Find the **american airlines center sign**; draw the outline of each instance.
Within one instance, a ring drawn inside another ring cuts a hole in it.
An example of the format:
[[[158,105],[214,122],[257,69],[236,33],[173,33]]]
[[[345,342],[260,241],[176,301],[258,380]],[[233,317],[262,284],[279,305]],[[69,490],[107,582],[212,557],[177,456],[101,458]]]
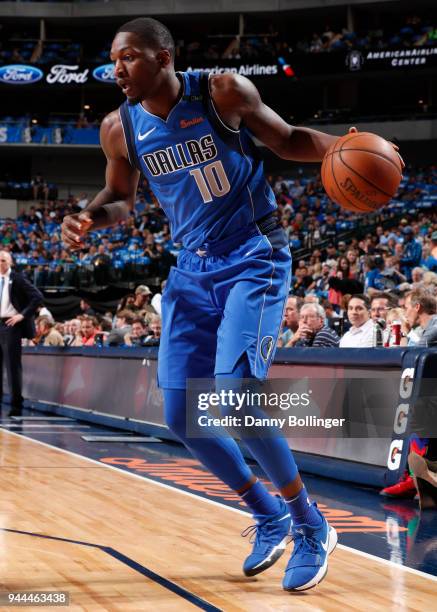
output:
[[[435,66],[437,62],[437,46],[431,46],[429,47],[422,47],[395,49],[373,50],[363,51],[357,50],[353,50],[348,53],[345,60],[346,64],[351,71],[355,71],[363,69],[372,70],[408,68],[429,67]]]
[[[367,52],[366,57],[366,62],[372,62],[376,60],[383,60],[392,67],[424,66],[425,65],[431,63],[430,60],[434,60],[437,56],[437,46],[432,47],[412,48],[392,50],[372,51]]]

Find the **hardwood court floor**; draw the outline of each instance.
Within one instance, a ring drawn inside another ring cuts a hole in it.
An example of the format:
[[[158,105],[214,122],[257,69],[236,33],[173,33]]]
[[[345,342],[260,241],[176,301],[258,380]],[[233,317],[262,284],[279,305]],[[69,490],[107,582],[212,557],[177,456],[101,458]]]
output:
[[[238,535],[250,522],[250,517],[229,508],[76,456],[5,431],[0,431],[0,591],[70,591],[70,610],[171,611],[193,610],[201,606],[180,596],[140,571],[146,569],[181,587],[219,609],[228,611],[351,610],[422,610],[435,608],[437,582],[405,569],[356,554],[345,548],[337,549],[331,557],[328,577],[317,588],[301,594],[287,594],[280,589],[282,573],[288,557],[288,553],[272,568],[255,579],[245,578],[241,572],[241,564],[249,549],[247,540]]]

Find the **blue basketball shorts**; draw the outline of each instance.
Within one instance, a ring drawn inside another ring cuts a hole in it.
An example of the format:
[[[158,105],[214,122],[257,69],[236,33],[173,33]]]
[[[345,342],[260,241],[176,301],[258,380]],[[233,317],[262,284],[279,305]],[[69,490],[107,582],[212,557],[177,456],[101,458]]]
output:
[[[211,378],[220,374],[230,374],[241,357],[246,353],[249,361],[252,376],[261,380],[265,378],[274,355],[291,278],[291,257],[288,245],[283,239],[278,247],[271,236],[282,229],[277,229],[270,235],[250,232],[248,236],[243,235],[237,245],[221,255],[184,250],[179,254],[177,266],[171,269],[162,299],[162,331],[158,361],[158,383],[161,388],[185,389],[187,378]]]

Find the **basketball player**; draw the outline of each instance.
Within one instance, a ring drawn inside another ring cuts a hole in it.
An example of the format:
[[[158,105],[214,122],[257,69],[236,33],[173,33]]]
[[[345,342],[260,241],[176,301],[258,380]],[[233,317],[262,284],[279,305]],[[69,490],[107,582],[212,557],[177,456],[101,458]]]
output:
[[[176,268],[172,268],[162,300],[162,336],[159,350],[158,379],[163,392],[166,424],[207,468],[241,496],[256,519],[256,535],[252,552],[245,560],[243,570],[249,577],[266,570],[283,554],[290,529],[295,545],[282,582],[285,590],[305,590],[318,584],[327,573],[328,555],[336,545],[338,536],[308,496],[286,441],[279,437],[244,441],[282,496],[272,496],[250,470],[234,440],[229,437],[193,438],[186,436],[186,379],[215,377],[219,388],[221,379],[265,378],[272,360],[290,284],[291,259],[287,240],[275,217],[275,196],[263,176],[263,165],[249,134],[255,136],[281,158],[306,162],[320,162],[335,138],[322,132],[290,126],[264,104],[252,82],[233,73],[207,77],[197,73],[176,73],[174,69],[174,42],[167,28],[153,19],[141,18],[126,23],[118,31],[110,48],[117,81],[128,101],[104,119],[101,129],[101,144],[107,158],[106,185],[82,213],[64,218],[62,231],[65,244],[80,249],[86,231],[111,226],[128,217],[134,203],[140,172],[147,178],[170,223],[173,240],[184,244]]]

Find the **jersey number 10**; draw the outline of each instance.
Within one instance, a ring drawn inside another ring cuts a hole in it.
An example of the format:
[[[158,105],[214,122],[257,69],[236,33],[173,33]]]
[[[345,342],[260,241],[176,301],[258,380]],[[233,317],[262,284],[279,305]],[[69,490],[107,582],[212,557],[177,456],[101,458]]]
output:
[[[213,201],[213,196],[217,197],[221,197],[227,194],[230,190],[230,184],[226,175],[222,162],[219,160],[212,163],[208,164],[202,168],[197,168],[190,171],[190,173],[194,178],[198,187],[204,203],[208,203]]]

